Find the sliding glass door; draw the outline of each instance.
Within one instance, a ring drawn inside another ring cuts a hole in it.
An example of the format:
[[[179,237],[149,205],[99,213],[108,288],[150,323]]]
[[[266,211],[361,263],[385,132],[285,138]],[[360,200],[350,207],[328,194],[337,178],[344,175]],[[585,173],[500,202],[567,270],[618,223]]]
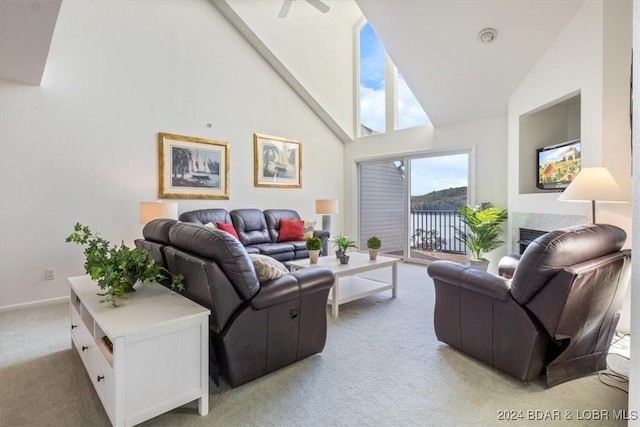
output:
[[[406,244],[405,233],[406,228],[405,224],[406,212],[404,208],[405,202],[405,177],[403,159],[384,161],[360,164],[360,233],[359,240],[361,249],[366,249],[366,240],[374,235],[381,239],[383,244],[379,253],[384,254],[391,254],[401,256],[405,255],[405,248]]]
[[[381,252],[385,254],[407,257],[416,260],[451,259],[456,260],[465,253],[465,246],[454,238],[454,228],[462,226],[455,212],[456,205],[467,204],[470,156],[469,150],[448,153],[426,154],[415,156],[397,157],[369,162],[359,163],[359,183],[360,205],[359,241],[363,250],[367,239],[374,235],[383,241]]]

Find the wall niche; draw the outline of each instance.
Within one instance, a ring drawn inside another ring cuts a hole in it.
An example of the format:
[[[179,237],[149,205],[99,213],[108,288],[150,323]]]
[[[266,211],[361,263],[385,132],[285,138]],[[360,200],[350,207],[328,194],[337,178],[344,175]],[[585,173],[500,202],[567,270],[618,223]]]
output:
[[[524,114],[519,117],[519,194],[544,193],[549,193],[549,190],[541,190],[536,187],[537,173],[537,166],[536,149],[581,138],[581,98],[580,91],[576,91]]]

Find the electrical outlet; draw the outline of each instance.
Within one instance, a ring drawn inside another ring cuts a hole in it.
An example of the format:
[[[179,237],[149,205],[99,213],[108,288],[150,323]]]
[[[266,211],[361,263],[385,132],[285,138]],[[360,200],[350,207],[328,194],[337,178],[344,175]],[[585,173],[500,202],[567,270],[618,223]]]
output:
[[[55,269],[53,268],[46,268],[45,271],[45,279],[48,280],[55,280]]]

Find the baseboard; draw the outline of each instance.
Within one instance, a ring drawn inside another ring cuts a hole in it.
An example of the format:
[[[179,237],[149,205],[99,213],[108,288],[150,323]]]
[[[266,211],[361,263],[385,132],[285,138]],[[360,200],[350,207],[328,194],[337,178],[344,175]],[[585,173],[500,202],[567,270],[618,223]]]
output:
[[[63,296],[65,297],[60,297],[43,300],[32,302],[11,305],[5,306],[0,306],[0,313],[5,312],[35,307],[67,302],[69,301],[69,296]]]

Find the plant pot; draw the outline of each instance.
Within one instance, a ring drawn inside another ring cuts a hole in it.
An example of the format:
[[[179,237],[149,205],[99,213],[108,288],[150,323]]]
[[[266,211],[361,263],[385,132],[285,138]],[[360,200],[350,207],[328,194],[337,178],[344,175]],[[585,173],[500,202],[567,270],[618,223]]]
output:
[[[349,260],[349,256],[344,254],[340,257],[339,258],[340,264],[348,264]]]
[[[468,261],[468,265],[473,268],[476,269],[487,272],[486,271],[488,270],[489,262],[488,260],[484,259],[479,260],[475,260],[469,259]]]
[[[320,254],[320,250],[309,250],[309,256],[310,264],[317,264],[319,255]]]
[[[344,251],[340,250],[336,250],[335,253],[336,257],[339,258],[343,256],[344,255]]]
[[[131,283],[130,283],[125,292],[127,293],[131,293],[136,292],[136,289],[134,289],[134,286],[137,282],[137,280],[136,280]]]
[[[377,257],[378,249],[369,249],[369,259],[372,260],[372,261],[377,259]]]

